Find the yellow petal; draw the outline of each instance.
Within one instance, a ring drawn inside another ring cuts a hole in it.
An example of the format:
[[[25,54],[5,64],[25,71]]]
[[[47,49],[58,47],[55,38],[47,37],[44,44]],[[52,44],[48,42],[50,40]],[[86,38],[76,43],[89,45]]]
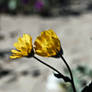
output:
[[[25,44],[30,45],[32,45],[32,37],[31,36],[27,34],[23,34],[23,36],[22,40],[23,40]]]
[[[27,46],[26,46],[22,44],[23,43],[19,44],[16,42],[15,44],[14,42],[14,47],[16,47],[16,49],[22,51],[20,52],[24,51],[27,51]]]
[[[42,50],[36,50],[36,54],[41,55],[39,56],[44,56],[44,57],[48,56],[46,52]]]
[[[17,55],[21,55],[21,52],[20,52],[16,50],[11,50],[11,52],[17,54]]]
[[[24,43],[21,37],[20,38],[19,36],[18,41],[19,44]]]
[[[42,32],[41,31],[41,35],[37,37],[37,38],[34,43],[35,47],[35,51],[38,55],[47,57],[51,56],[55,56],[57,53],[56,49],[57,50],[60,51],[61,48],[60,41],[57,36],[55,32],[51,29],[47,30],[46,30]]]
[[[10,56],[11,59],[21,58],[21,56]]]
[[[31,36],[27,34],[23,34],[23,38],[22,38],[25,43],[25,44],[27,48],[27,52],[28,50],[29,54],[32,49],[32,37]]]
[[[21,44],[20,44],[16,42],[15,44],[14,42],[14,47],[19,50],[21,50]]]
[[[23,37],[19,37],[18,40],[18,42],[14,43],[14,47],[18,50],[14,50],[10,51],[14,54],[13,55],[9,57],[12,58],[19,58],[25,56],[27,56],[31,53],[32,49],[32,37],[31,36],[27,34],[23,34]]]
[[[24,40],[29,43],[30,40],[32,40],[31,36],[27,34],[23,34],[23,40]]]

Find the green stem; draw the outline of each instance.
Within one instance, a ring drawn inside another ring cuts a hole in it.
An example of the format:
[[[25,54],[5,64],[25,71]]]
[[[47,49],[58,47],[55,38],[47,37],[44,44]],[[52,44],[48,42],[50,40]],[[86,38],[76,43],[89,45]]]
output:
[[[39,59],[35,56],[32,57],[34,58],[41,63],[45,65],[56,72],[60,75],[60,78],[63,78],[64,81],[70,82],[70,79],[62,74],[62,73],[58,71],[58,70],[51,66]]]
[[[76,90],[73,77],[72,72],[68,64],[62,55],[63,54],[59,54],[61,58],[64,62],[68,69],[71,77],[71,82],[73,90],[73,92],[76,92]]]

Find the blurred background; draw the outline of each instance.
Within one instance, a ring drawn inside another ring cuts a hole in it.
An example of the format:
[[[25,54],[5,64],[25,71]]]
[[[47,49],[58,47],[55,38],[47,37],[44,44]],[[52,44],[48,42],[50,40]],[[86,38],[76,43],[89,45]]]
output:
[[[33,39],[33,44],[37,35],[39,35],[41,31],[48,29],[53,29],[59,37],[62,46],[64,51],[64,56],[71,68],[73,73],[76,86],[78,92],[81,92],[82,89],[91,82],[92,78],[92,0],[0,0],[0,92],[72,92],[71,84],[67,83],[65,83],[62,79],[58,79],[53,75],[53,71],[52,71],[45,66],[41,64],[33,58],[23,58],[15,60],[10,60],[9,58],[10,54],[10,50],[14,48],[12,44],[18,40],[16,39],[24,33],[27,33],[31,35]],[[69,76],[69,74],[66,67],[62,61],[61,59],[49,58],[44,58],[37,56],[45,62],[51,65],[59,70],[64,74],[68,76]]]

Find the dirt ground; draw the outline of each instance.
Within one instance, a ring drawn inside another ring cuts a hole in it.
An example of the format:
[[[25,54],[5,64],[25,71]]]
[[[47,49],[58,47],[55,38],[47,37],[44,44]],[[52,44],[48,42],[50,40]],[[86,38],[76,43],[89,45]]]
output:
[[[8,72],[5,76],[1,77],[0,78],[0,92],[62,92],[61,90],[55,89],[48,87],[48,82],[49,78],[48,76],[52,74],[51,70],[50,70],[45,66],[36,61],[34,58],[27,59],[25,58],[18,59],[13,61],[9,59],[9,55],[11,55],[7,53],[13,48],[13,43],[16,42],[18,37],[21,36],[22,36],[23,33],[27,33],[31,35],[33,39],[33,44],[38,34],[39,36],[40,32],[46,29],[53,29],[59,37],[62,46],[64,51],[64,56],[70,65],[72,69],[76,67],[78,65],[85,65],[91,67],[92,67],[92,14],[91,13],[85,14],[78,16],[74,16],[50,18],[44,18],[36,16],[14,16],[4,15],[0,15],[0,59],[0,68],[2,71],[7,70]],[[63,67],[66,67],[60,61],[60,59],[50,58],[45,58],[39,57],[51,65],[57,68],[62,72],[63,72]]]

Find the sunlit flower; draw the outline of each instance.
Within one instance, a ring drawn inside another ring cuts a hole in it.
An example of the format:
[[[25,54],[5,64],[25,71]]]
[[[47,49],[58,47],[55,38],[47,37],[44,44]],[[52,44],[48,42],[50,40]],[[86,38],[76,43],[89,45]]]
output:
[[[35,53],[41,56],[48,57],[53,56],[57,56],[58,52],[61,51],[61,47],[59,38],[58,37],[55,32],[51,29],[47,30],[46,30],[40,33],[42,34],[36,38],[38,39],[36,39],[34,45],[35,45],[34,49],[35,47]],[[62,53],[63,55],[63,50]]]
[[[14,43],[14,45],[16,48],[16,50],[11,50],[12,54],[13,55],[9,57],[12,59],[20,58],[26,56],[28,56],[26,57],[31,56],[32,50],[32,40],[31,36],[27,34],[23,34],[23,37],[19,37],[18,40],[18,42]]]

